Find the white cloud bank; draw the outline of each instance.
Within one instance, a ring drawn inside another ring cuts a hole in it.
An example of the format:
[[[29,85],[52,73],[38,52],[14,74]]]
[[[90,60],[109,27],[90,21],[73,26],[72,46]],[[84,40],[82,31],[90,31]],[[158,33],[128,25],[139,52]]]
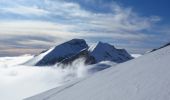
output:
[[[27,60],[32,58],[32,56],[25,55],[25,56],[16,57],[12,57],[0,58],[0,95],[1,93],[0,98],[3,100],[20,100],[24,98],[28,97],[52,88],[65,84],[70,81],[74,79],[85,77],[87,74],[87,69],[83,62],[83,59],[79,59],[78,61],[75,61],[72,65],[64,66],[68,68],[63,69],[59,66],[47,67],[41,67],[29,66],[17,65],[20,64]]]

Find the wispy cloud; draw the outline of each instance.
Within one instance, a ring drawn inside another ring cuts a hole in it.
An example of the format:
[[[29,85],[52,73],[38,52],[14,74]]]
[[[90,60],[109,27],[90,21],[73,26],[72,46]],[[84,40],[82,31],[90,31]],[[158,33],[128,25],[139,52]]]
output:
[[[32,16],[30,15],[37,16],[42,16],[47,14],[49,12],[44,10],[45,9],[41,9],[36,6],[32,6],[28,7],[24,6],[18,6],[16,7],[10,7],[4,8],[0,8],[2,14],[3,13],[9,13],[16,14],[24,16]]]
[[[35,45],[32,47],[38,48],[40,44],[42,47],[47,48],[52,45],[48,44],[56,44],[69,39],[74,38],[84,38],[90,41],[95,41],[100,40],[109,41],[113,40],[120,42],[117,44],[129,45],[129,48],[132,48],[129,44],[130,43],[138,42],[143,43],[143,48],[147,43],[145,42],[150,42],[150,38],[154,38],[156,42],[159,37],[158,35],[153,33],[156,25],[157,27],[157,22],[161,22],[161,18],[158,16],[141,16],[137,13],[133,11],[133,9],[129,7],[125,7],[121,6],[114,1],[110,0],[105,1],[103,0],[77,0],[79,1],[73,0],[30,0],[16,0],[16,2],[12,2],[11,0],[2,0],[0,3],[1,8],[0,17],[0,23],[1,21],[0,30],[0,35],[3,36],[3,40],[0,36],[1,42],[0,44],[7,40],[14,39],[14,41],[8,41],[6,46],[10,46],[11,42],[14,42],[15,47],[18,47],[18,45],[26,45],[25,49],[27,46]],[[32,37],[48,37],[53,41],[37,40]],[[133,47],[136,51],[139,47]],[[23,38],[22,41],[17,38]]]

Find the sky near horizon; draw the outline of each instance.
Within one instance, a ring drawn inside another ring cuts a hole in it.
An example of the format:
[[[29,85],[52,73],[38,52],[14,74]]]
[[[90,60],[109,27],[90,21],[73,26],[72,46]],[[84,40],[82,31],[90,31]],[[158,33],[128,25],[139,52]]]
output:
[[[82,38],[86,40],[90,44],[100,41],[111,43],[117,47],[127,49],[131,53],[143,53],[147,51],[160,46],[170,41],[170,15],[169,11],[170,7],[170,1],[166,0],[114,0],[14,0],[0,0],[0,56],[12,56],[24,54],[32,54],[39,53],[40,51],[56,45],[67,40],[74,38]]]

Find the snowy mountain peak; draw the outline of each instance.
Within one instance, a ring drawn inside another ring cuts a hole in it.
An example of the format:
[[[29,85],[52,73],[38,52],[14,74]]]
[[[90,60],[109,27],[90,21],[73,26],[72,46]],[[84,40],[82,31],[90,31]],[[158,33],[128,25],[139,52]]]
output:
[[[81,51],[82,50],[89,47],[87,46],[89,45],[87,45],[85,40],[81,39],[73,39],[71,40],[66,42],[59,45],[58,45],[51,50],[47,50],[46,52],[43,52],[43,57],[42,54],[39,55],[27,62],[26,64],[28,63],[30,65],[29,63],[32,63],[34,60],[34,65],[39,66],[53,65],[54,64],[58,62],[60,62],[65,59],[75,55]]]
[[[33,65],[40,66],[53,65],[57,63],[69,64],[70,63],[77,59],[82,57],[87,59],[86,60],[85,63],[88,64],[94,64],[103,61],[112,61],[116,63],[119,63],[124,62],[133,58],[125,51],[127,50],[121,49],[117,49],[113,46],[107,43],[99,42],[95,45],[90,47],[87,45],[85,40],[81,39],[73,39],[69,41],[68,41],[57,46],[52,49],[46,51],[40,54],[34,58],[27,62],[27,65]]]
[[[69,41],[62,44],[62,45],[65,44],[75,45],[83,47],[88,47],[88,45],[87,45],[85,40],[83,39],[73,39]]]
[[[100,41],[97,43],[97,47],[98,46],[110,47],[110,46],[114,47],[115,46],[108,44],[110,43],[105,43]]]
[[[92,48],[94,49],[90,49],[90,53],[92,57],[93,56],[95,58],[96,62],[107,61],[113,61],[118,63],[126,61],[132,59],[132,57],[128,54],[126,50],[122,49],[116,49],[113,45],[107,44],[109,43],[98,42],[96,46],[94,47]]]
[[[98,42],[96,46],[93,51],[96,50],[105,49],[106,50],[111,49],[115,49],[113,45],[107,44],[109,43]]]
[[[88,50],[91,52],[95,50],[93,49],[102,49],[100,48],[106,49],[111,47],[116,48],[114,46],[107,43],[106,43],[99,41],[99,42],[90,46]]]

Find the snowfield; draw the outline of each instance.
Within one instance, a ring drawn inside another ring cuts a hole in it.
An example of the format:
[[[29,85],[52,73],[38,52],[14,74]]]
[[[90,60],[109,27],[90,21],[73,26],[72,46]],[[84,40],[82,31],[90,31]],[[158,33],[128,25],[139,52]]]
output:
[[[168,46],[161,49],[151,53],[149,53],[136,59],[120,64],[115,67],[112,67],[99,72],[83,80],[78,80],[61,87],[53,89],[35,96],[25,99],[28,100],[170,100],[170,50],[170,46]]]
[[[132,57],[137,58],[143,55],[141,54],[131,54]]]

